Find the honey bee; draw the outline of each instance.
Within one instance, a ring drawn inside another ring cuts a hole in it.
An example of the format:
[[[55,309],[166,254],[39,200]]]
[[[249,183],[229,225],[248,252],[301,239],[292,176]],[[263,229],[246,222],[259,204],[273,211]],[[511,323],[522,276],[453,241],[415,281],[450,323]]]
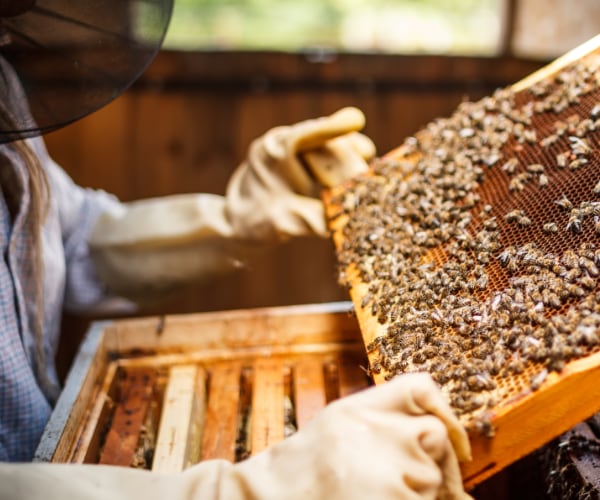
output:
[[[421,352],[426,359],[430,359],[436,356],[437,355],[437,351],[435,347],[428,345],[424,346],[421,350]]]
[[[574,207],[573,206],[570,200],[564,196],[562,198],[554,202],[558,205],[558,206],[565,210],[570,210]]]
[[[567,130],[572,131],[576,128],[576,126],[580,123],[581,119],[580,115],[578,113],[574,113],[568,117],[566,121],[567,123]]]
[[[502,170],[509,174],[513,174],[516,170],[519,165],[519,162],[517,158],[513,157],[506,162],[501,166]]]
[[[373,316],[377,316],[379,309],[377,301],[376,300],[372,302],[371,303],[371,315]]]
[[[532,173],[543,173],[544,171],[544,166],[538,163],[534,163],[527,166],[527,170]]]
[[[418,351],[412,354],[412,362],[416,364],[421,364],[425,363],[427,359],[425,355],[420,351]]]
[[[507,213],[504,218],[508,222],[515,222],[519,220],[520,218],[524,216],[524,212],[523,211],[518,209],[514,209]]]
[[[432,370],[431,374],[433,379],[439,384],[443,385],[450,381],[451,379],[447,372],[443,370]]]
[[[594,261],[596,264],[596,265],[600,266],[600,249],[596,249],[594,253]]]
[[[517,272],[519,269],[519,263],[517,258],[513,258],[508,261],[508,262],[506,266],[507,271],[511,273]]]
[[[489,280],[489,275],[485,274],[478,278],[476,285],[479,290],[485,290],[487,287]]]
[[[587,133],[596,130],[596,125],[595,121],[590,119],[591,118],[586,118],[580,122],[577,126],[575,131],[575,135],[579,137],[584,137]]]
[[[377,374],[381,373],[382,369],[382,365],[381,365],[380,361],[374,361],[374,362],[370,364],[368,370],[367,368],[367,373],[370,377],[371,374]]]
[[[581,269],[579,267],[575,267],[570,269],[565,273],[564,277],[565,281],[569,282],[573,282],[574,281],[580,277],[582,273]]]
[[[532,391],[537,391],[546,379],[548,375],[548,371],[546,367],[538,373],[531,377],[530,382],[530,387]]]
[[[576,170],[585,165],[589,162],[587,158],[576,158],[576,159],[570,162],[569,165],[569,169],[572,170]]]
[[[595,243],[591,242],[583,242],[580,246],[579,251],[580,255],[592,260],[594,259],[596,246]]]
[[[559,168],[566,168],[568,164],[570,153],[566,152],[564,152],[556,155],[556,163]]]
[[[526,216],[522,216],[517,220],[517,224],[521,227],[528,227],[530,226],[532,221],[531,220],[530,218]]]
[[[565,229],[575,234],[581,233],[582,231],[582,220],[577,217],[571,216],[569,219]]]
[[[561,258],[561,263],[566,267],[570,269],[572,268],[579,267],[579,257],[572,249],[567,249],[563,254]]]
[[[557,101],[551,104],[551,109],[557,114],[562,113],[569,105],[568,99],[566,97],[562,97]]]
[[[475,430],[484,436],[488,438],[492,438],[495,434],[495,430],[492,423],[491,417],[488,413],[477,417],[474,424]]]
[[[507,366],[509,373],[512,373],[519,374],[523,372],[525,368],[523,361],[518,357],[513,357],[509,362]]]
[[[496,230],[498,226],[497,224],[496,217],[491,217],[493,218],[487,219],[485,220],[483,225],[486,230]]]
[[[546,82],[542,81],[538,82],[530,87],[529,92],[530,92],[536,97],[541,97],[547,94],[548,90],[548,86]]]
[[[545,303],[556,309],[560,308],[562,304],[560,298],[556,292],[552,291],[553,292],[548,292],[548,294],[546,298]]]
[[[586,293],[584,289],[581,287],[572,283],[566,283],[565,287],[568,293],[572,296],[578,298],[584,297]]]
[[[586,140],[579,137],[573,136],[569,136],[570,146],[571,144],[571,149],[574,154],[578,156],[583,155],[587,155],[591,153],[592,149],[589,144]]]
[[[367,353],[371,353],[374,352],[379,349],[379,347],[383,342],[384,338],[380,336],[381,337],[376,337],[374,340],[367,344],[366,349]]]
[[[565,361],[559,357],[555,357],[551,356],[548,362],[548,370],[559,372],[563,370],[565,365]]]
[[[588,325],[582,325],[584,324],[578,326],[571,336],[576,335],[580,338],[579,339],[578,343],[582,343],[589,346],[594,346],[600,343],[600,339],[596,331],[596,327],[594,324]]]
[[[600,274],[600,270],[599,269],[596,265],[591,259],[584,257],[580,257],[579,259],[579,263],[580,267],[586,271],[589,275],[595,277],[599,275]]]
[[[533,104],[533,111],[536,113],[542,113],[546,112],[549,108],[548,101],[546,100],[543,100],[539,101],[535,101]]]
[[[537,134],[535,130],[533,129],[527,129],[523,131],[522,137],[524,141],[529,143],[532,144],[536,142],[537,140]]]
[[[522,191],[525,187],[526,182],[530,179],[530,175],[527,171],[523,173],[519,174],[512,178],[509,182],[509,187],[508,185],[510,191]]]
[[[370,303],[373,298],[372,294],[370,293],[368,293],[362,298],[361,303],[361,308],[363,309]]]
[[[555,134],[553,134],[546,137],[539,142],[543,146],[541,147],[547,148],[559,140],[559,135]]]
[[[596,280],[589,276],[583,276],[579,281],[583,287],[587,289],[592,290],[596,287]]]
[[[558,120],[554,123],[554,128],[556,132],[556,134],[560,136],[564,134],[568,129],[568,124],[562,121]]]

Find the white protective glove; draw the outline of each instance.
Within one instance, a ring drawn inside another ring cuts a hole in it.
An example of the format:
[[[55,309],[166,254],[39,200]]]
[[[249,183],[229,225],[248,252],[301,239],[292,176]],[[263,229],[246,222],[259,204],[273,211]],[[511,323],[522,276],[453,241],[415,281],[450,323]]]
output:
[[[330,116],[301,122],[295,125],[274,128],[252,143],[247,160],[233,175],[227,188],[226,211],[236,234],[242,237],[261,240],[311,234],[328,235],[323,206],[319,198],[321,187],[333,187],[367,170],[367,162],[375,153],[375,148],[369,138],[355,132],[364,126],[364,115],[357,108],[345,108]]]
[[[184,500],[207,498],[299,500],[312,499],[453,499],[470,498],[463,489],[457,458],[463,460],[470,459],[470,447],[466,433],[452,412],[444,397],[427,373],[403,375],[380,386],[363,391],[330,404],[305,428],[261,453],[236,465],[222,460],[205,461],[177,475],[162,475],[145,471],[109,466],[41,464],[0,464],[0,499],[22,499],[43,498],[50,500],[69,498],[113,500],[130,498]]]
[[[260,242],[304,235],[328,235],[323,205],[319,197],[321,187],[332,187],[366,170],[368,160],[374,156],[375,149],[371,141],[357,131],[363,128],[365,121],[363,113],[355,108],[345,108],[329,116],[272,129],[252,143],[247,160],[232,174],[225,197],[211,194],[186,194],[144,200],[123,204],[114,211],[102,214],[92,233],[90,245],[100,277],[112,292],[134,298],[159,294],[183,284],[201,280],[239,267],[246,256]]]

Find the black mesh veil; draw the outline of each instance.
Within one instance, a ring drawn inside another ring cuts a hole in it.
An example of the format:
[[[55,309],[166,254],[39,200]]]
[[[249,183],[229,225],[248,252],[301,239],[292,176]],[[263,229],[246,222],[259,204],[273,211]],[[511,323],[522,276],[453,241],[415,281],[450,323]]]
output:
[[[173,0],[35,0],[26,12],[14,16],[0,17],[0,104],[2,108],[0,119],[0,143],[46,133],[68,124],[100,108],[121,94],[142,73],[159,50],[165,35],[171,15]],[[21,83],[24,93],[15,84],[15,75]],[[31,113],[24,112],[28,105]]]

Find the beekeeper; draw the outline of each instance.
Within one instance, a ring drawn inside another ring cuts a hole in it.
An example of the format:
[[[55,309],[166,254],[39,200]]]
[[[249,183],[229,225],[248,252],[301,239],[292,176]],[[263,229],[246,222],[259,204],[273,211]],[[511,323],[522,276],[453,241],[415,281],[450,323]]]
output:
[[[319,191],[364,171],[375,150],[370,140],[358,132],[364,127],[364,115],[356,108],[345,108],[332,115],[272,129],[252,143],[246,159],[231,176],[225,195],[191,194],[123,203],[107,193],[78,187],[49,156],[40,133],[56,128],[47,121],[61,112],[37,115],[30,113],[31,96],[14,65],[4,58],[0,58],[0,241],[4,257],[0,264],[0,485],[0,498],[182,498],[460,498],[464,495],[458,462],[469,458],[469,442],[464,431],[431,378],[425,374],[412,374],[330,404],[307,428],[262,453],[236,465],[221,461],[205,461],[177,475],[165,476],[137,470],[113,467],[29,463],[60,391],[53,360],[59,338],[61,311],[108,308],[116,297],[138,301],[235,266],[248,245],[303,235],[328,235]],[[70,9],[107,9],[108,0],[81,0],[76,3],[58,0],[5,0],[0,2],[0,42],[5,45],[14,33],[11,21],[26,27],[28,18],[55,9],[65,19]]]

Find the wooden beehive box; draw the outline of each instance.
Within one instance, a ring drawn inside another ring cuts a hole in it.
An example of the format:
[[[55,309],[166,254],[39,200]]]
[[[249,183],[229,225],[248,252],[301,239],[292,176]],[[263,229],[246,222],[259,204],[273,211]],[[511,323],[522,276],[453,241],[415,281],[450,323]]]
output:
[[[237,461],[262,450],[303,426],[330,401],[366,387],[371,383],[365,372],[367,361],[359,329],[348,302],[256,309],[100,322],[93,324],[84,341],[36,453],[36,461],[110,464],[173,472],[205,459],[220,458]]]

